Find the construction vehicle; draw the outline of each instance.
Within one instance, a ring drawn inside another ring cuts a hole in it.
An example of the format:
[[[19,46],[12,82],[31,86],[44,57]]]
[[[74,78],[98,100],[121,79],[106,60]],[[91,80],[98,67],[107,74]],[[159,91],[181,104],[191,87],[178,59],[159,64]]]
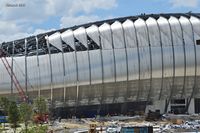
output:
[[[38,124],[47,123],[48,121],[48,114],[35,114],[33,117],[33,121]]]

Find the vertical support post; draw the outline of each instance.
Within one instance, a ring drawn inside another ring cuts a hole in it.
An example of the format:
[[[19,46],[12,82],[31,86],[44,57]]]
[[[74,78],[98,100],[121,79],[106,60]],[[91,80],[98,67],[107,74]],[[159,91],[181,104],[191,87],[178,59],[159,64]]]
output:
[[[14,51],[15,45],[13,40],[12,47],[12,55],[11,60],[12,58],[11,67],[11,73],[13,73],[13,61]],[[11,75],[11,93],[13,96],[13,75]]]
[[[39,57],[38,48],[39,50],[38,45],[38,40],[37,36],[35,36],[36,44],[36,49],[37,57],[37,61],[38,75],[39,80],[38,85],[38,97],[42,96],[41,95],[41,83],[40,70],[39,62],[39,58],[38,55]]]
[[[103,49],[102,48],[101,37],[99,29],[99,26],[98,28],[99,42],[100,47],[99,45],[101,59],[101,63],[102,77],[102,91],[101,89],[102,92],[100,102],[100,106],[98,112],[99,114],[102,109],[102,107],[104,99],[104,94],[105,96],[104,91],[104,69],[103,56],[103,51],[102,53]]]
[[[47,44],[49,57],[49,61],[50,65],[49,63],[50,67],[50,72],[51,82],[50,86],[51,94],[51,102],[53,102],[53,81],[52,68],[51,55],[51,51],[49,42],[48,37],[48,36],[45,37]]]
[[[63,86],[64,84],[63,91],[63,100],[65,104],[66,100],[66,79],[65,66],[64,54],[63,45],[61,51],[62,55],[62,59],[63,65],[62,63],[63,67]],[[61,35],[60,34],[61,43],[62,41]]]
[[[111,32],[111,36],[112,40],[111,38],[112,43],[111,41],[112,45],[112,51],[113,55],[114,69],[114,79],[115,85],[114,83],[114,88],[116,88],[116,80],[117,76],[116,69],[116,63],[115,50],[113,38],[113,32],[111,27],[109,23],[110,30]],[[115,103],[117,95],[117,91],[118,93],[117,89],[115,89],[113,97],[113,99],[112,103]]]
[[[164,112],[167,113],[168,108],[170,101],[166,99],[165,102],[165,108]]]
[[[28,79],[27,72],[27,39],[25,39],[25,54],[24,52],[25,58],[25,92],[27,96],[28,90],[27,92],[27,87],[28,83],[27,83],[28,81],[27,77]]]
[[[123,36],[124,46],[126,57],[126,71],[127,69],[126,73],[127,77],[126,82],[126,94],[125,99],[124,108],[122,112],[123,113],[127,113],[127,111],[128,99],[127,101],[129,94],[129,88],[128,83],[129,85],[128,81],[129,83],[129,71],[128,73],[129,69],[128,63],[129,65],[128,59],[127,46],[125,38],[125,31],[123,25],[121,25],[122,27],[122,32]]]
[[[136,100],[139,100],[140,90],[140,88],[141,84],[140,86],[141,80],[140,82],[141,79],[140,74],[141,76],[141,66],[140,57],[140,53],[138,39],[137,30],[135,26],[135,24],[133,24],[134,28],[134,30],[136,37],[137,48],[138,58],[138,76],[139,74],[138,81],[138,85],[137,98]]]
[[[145,20],[144,19],[147,31],[148,36],[147,34],[147,36],[149,45],[148,48],[149,46],[149,52],[150,66],[150,86],[147,98],[146,107],[144,108],[146,108],[150,101],[150,99],[152,88],[152,58],[151,45],[149,31],[149,29],[147,25]]]
[[[197,87],[197,53],[195,41],[194,29],[191,20],[190,22],[190,18],[189,21],[191,25],[193,37],[194,48],[195,58],[195,76],[193,89],[191,94],[188,100],[186,101],[188,101],[186,106],[185,111],[188,112],[188,109],[191,102],[193,96],[195,95]]]
[[[171,100],[173,96],[173,91],[174,93],[173,89],[174,90],[175,74],[175,56],[174,45],[172,31],[171,24],[169,23],[169,19],[167,22],[168,22],[170,29],[171,41],[172,45],[173,57],[173,77],[172,81],[173,79],[172,84],[170,92],[170,95],[166,106],[165,111],[167,111],[167,109]]]
[[[77,85],[76,85],[76,92],[78,92],[76,93],[76,101],[75,101],[75,115],[77,110],[78,102],[79,102],[79,71],[78,70],[77,50],[75,45],[75,36],[74,36],[74,33],[73,33],[73,38],[74,38],[74,47],[75,47],[74,51],[75,50],[75,62],[76,62],[76,78],[77,78],[77,82],[76,83]],[[73,31],[72,31],[73,32]]]

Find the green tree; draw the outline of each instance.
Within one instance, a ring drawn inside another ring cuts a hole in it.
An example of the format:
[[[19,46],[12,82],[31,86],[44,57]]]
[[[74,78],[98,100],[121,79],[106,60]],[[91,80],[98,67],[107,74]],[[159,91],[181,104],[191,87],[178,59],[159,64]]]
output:
[[[14,129],[14,133],[16,132],[16,130],[18,123],[20,120],[20,115],[19,110],[17,106],[16,102],[10,102],[8,110],[8,120],[10,123],[11,125],[12,123],[12,128]]]
[[[34,104],[34,108],[37,113],[41,115],[49,112],[48,111],[47,103],[44,98],[40,97],[37,97],[39,98],[35,99]]]
[[[28,123],[31,119],[32,118],[32,114],[33,110],[32,112],[32,106],[25,102],[21,103],[19,108],[21,119],[25,126],[25,129],[26,133],[28,132]]]
[[[3,110],[6,116],[8,113],[8,112],[10,101],[5,97],[0,97],[0,106]]]
[[[48,110],[47,103],[44,98],[40,97],[38,97],[38,98],[34,100],[34,113],[35,111],[34,121],[37,123],[41,123],[41,124],[45,121],[46,117],[46,115],[49,111]]]

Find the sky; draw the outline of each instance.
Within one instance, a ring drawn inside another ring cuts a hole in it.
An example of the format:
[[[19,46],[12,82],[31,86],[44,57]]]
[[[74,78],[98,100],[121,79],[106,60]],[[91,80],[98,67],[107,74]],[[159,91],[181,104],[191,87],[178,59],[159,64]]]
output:
[[[62,28],[66,28],[71,26],[102,20],[119,17],[131,16],[138,15],[143,13],[147,14],[170,13],[185,13],[190,11],[196,13],[200,13],[200,0],[0,0],[0,43],[10,41],[17,39],[23,38],[45,32]]]

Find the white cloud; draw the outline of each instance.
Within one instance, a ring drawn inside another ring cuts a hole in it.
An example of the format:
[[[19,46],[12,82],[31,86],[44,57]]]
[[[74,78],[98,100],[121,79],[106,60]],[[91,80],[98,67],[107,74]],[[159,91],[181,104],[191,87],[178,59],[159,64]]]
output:
[[[96,21],[100,19],[98,16],[80,16],[76,17],[72,16],[65,16],[61,18],[61,22],[60,27],[64,28],[62,27],[68,27],[77,25],[91,22]]]
[[[1,15],[0,13],[1,20],[5,20],[17,22],[39,22],[46,19],[48,17],[45,11],[45,7],[46,3],[45,1],[35,0],[13,0],[1,0],[0,3],[0,9]],[[12,5],[17,4],[25,4],[25,6],[23,7],[18,6],[14,7],[11,7],[7,6],[8,4]]]
[[[5,42],[7,42],[23,38],[30,36],[37,35],[41,33],[45,33],[46,32],[56,30],[54,29],[47,29],[49,30],[41,29],[37,29],[32,33],[26,33],[28,32],[18,31],[18,32],[13,34],[13,31],[12,33],[4,34],[0,34],[0,43]]]
[[[1,33],[2,33],[6,35],[10,33],[15,33],[19,31],[20,29],[20,27],[19,27],[14,23],[10,21],[0,21],[0,29]]]
[[[1,0],[0,3],[0,16],[1,20],[9,20],[17,22],[41,22],[52,16],[73,16],[77,14],[78,13],[90,13],[95,10],[100,9],[107,10],[109,9],[117,6],[116,1],[117,0]],[[8,7],[5,5],[10,4],[19,4],[21,3],[26,5],[23,7]]]
[[[42,33],[43,33],[54,30],[56,29],[51,29],[47,30],[43,29],[35,29],[34,31],[32,27],[29,27],[32,32],[29,32],[23,29],[27,27],[25,27],[16,25],[17,24],[11,21],[0,21],[0,43],[10,41],[17,39],[24,38],[29,36],[36,35]]]
[[[0,42],[5,41],[10,41],[16,39],[25,37],[34,34],[41,32],[46,32],[46,30],[39,29],[35,29],[34,24],[40,24],[47,21],[50,17],[55,17],[60,18],[60,27],[66,27],[80,24],[98,20],[102,18],[96,15],[93,15],[96,10],[108,10],[117,6],[117,0],[0,0]],[[8,7],[7,4],[24,4],[24,7]]]
[[[117,6],[116,0],[73,0],[73,2],[70,8],[69,9],[69,14],[75,14],[79,12],[91,13],[93,10],[98,9],[102,9],[107,10],[109,9]]]
[[[170,5],[171,3],[174,8],[179,7],[193,7],[193,8],[198,6],[199,0],[170,0]]]

